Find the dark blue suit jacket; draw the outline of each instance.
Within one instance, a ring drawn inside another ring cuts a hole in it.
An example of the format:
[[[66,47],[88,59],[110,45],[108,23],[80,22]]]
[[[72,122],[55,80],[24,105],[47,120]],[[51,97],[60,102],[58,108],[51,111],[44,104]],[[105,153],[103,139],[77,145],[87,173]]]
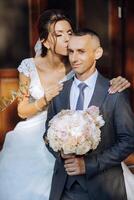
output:
[[[134,115],[131,110],[128,98],[127,91],[119,93],[113,94],[108,93],[109,84],[109,80],[105,78],[99,74],[96,83],[95,89],[89,106],[94,105],[99,107],[105,121],[105,125],[101,128],[101,141],[99,145],[96,150],[90,152],[84,156],[86,168],[86,172],[85,176],[90,200],[126,200],[126,194],[123,175],[121,165],[121,161],[125,159],[128,155],[134,151]],[[64,163],[60,156],[54,152],[48,147],[51,152],[55,155],[57,159],[55,164],[52,185],[50,197],[50,200],[60,200],[64,187],[66,181],[67,175],[64,169]],[[64,83],[64,87],[59,96],[55,97],[51,103],[48,110],[48,116],[46,124],[46,132],[44,136],[46,135],[49,121],[52,117],[63,109],[70,109],[70,101],[69,103],[71,84],[72,86],[73,79],[72,79]]]

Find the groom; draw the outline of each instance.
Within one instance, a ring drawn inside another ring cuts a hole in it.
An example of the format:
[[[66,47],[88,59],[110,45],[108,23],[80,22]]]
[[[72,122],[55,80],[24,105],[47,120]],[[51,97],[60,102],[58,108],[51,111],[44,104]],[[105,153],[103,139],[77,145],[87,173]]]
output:
[[[134,116],[131,110],[128,99],[127,92],[117,93],[112,95],[107,92],[109,87],[109,81],[98,72],[96,68],[96,61],[102,56],[103,52],[98,34],[91,30],[84,30],[76,33],[71,38],[68,45],[69,59],[76,76],[72,79],[64,83],[64,87],[59,96],[55,97],[51,103],[48,110],[48,118],[46,124],[46,134],[47,132],[49,120],[55,115],[63,109],[85,109],[92,105],[98,106],[105,121],[105,124],[102,129],[101,137],[101,141],[97,149],[89,152],[85,155],[81,156],[57,154],[48,146],[49,150],[56,156],[56,161],[54,171],[50,196],[50,200],[123,200],[127,200],[123,174],[121,166],[121,161],[125,159],[130,153],[134,151]]]

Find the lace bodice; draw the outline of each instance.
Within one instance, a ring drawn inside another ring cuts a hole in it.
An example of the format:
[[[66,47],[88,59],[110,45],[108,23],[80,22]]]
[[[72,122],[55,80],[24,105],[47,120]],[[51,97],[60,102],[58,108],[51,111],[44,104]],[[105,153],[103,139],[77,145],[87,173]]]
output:
[[[30,82],[29,88],[30,96],[35,99],[37,99],[41,98],[44,94],[44,90],[41,84],[37,70],[35,65],[34,60],[33,58],[26,58],[28,59],[24,59],[21,63],[18,68],[18,71],[22,73],[26,76],[30,78],[31,81]],[[72,71],[68,73],[60,82],[63,82],[73,77],[74,76],[74,72]]]

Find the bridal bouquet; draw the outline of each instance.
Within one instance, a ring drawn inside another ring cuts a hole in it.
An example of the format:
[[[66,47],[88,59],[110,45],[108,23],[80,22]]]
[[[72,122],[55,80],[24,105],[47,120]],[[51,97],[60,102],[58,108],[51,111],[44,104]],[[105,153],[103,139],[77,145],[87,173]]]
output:
[[[62,150],[65,154],[67,154],[74,153],[78,155],[82,155],[86,153],[90,150],[92,149],[96,149],[101,139],[101,134],[100,127],[104,126],[104,121],[102,117],[99,113],[99,108],[95,106],[91,106],[86,110],[82,111],[76,110],[77,111],[71,110],[63,110],[52,118],[49,123],[49,128],[47,134],[47,138],[50,146],[53,150],[57,152]]]

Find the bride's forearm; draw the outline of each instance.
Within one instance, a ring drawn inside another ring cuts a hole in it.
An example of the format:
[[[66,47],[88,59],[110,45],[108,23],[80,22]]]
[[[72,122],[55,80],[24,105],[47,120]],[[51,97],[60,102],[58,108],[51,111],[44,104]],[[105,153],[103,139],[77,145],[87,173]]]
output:
[[[39,98],[41,99],[34,101],[36,102],[29,103],[29,99],[25,99],[18,104],[18,113],[19,117],[21,117],[23,119],[34,116],[35,115],[39,112],[40,112],[46,109],[48,103],[43,96],[42,98]]]

